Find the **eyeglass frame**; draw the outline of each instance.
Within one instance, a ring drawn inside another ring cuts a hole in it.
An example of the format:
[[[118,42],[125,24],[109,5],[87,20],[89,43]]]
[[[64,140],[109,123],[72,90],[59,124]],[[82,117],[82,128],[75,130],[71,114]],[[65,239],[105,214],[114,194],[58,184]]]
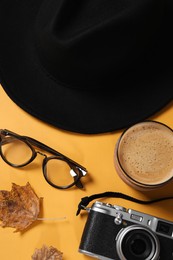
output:
[[[75,186],[79,188],[83,188],[83,185],[80,179],[86,175],[88,173],[85,167],[79,164],[73,160],[59,152],[50,147],[43,143],[35,139],[28,136],[26,136],[20,135],[11,131],[7,129],[0,129],[0,154],[3,160],[9,165],[16,168],[21,168],[29,164],[36,158],[37,154],[42,154],[45,158],[43,159],[42,168],[43,175],[45,179],[49,184],[55,188],[60,189],[66,189],[70,188],[75,185]],[[1,148],[5,141],[6,139],[6,143],[8,143],[7,136],[17,139],[23,142],[30,148],[32,152],[32,156],[31,157],[28,161],[22,164],[18,165],[9,162],[5,157],[3,153]],[[56,159],[61,160],[65,162],[69,165],[70,169],[70,173],[74,180],[71,184],[62,186],[57,185],[53,183],[48,179],[46,169],[47,162],[52,159]],[[47,152],[53,155],[54,156],[48,156],[40,151],[36,151],[34,147],[38,148],[42,151]]]

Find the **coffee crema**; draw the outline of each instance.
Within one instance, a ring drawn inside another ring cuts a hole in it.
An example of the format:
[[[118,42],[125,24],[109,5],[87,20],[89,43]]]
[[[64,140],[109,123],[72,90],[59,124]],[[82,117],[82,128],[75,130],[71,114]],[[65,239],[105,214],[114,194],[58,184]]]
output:
[[[152,187],[154,188],[167,182],[173,177],[173,133],[172,129],[165,125],[159,122],[155,121],[145,121],[134,125],[124,131],[120,137],[116,145],[115,154],[114,158],[116,171],[124,181],[135,188],[139,187],[141,189]]]

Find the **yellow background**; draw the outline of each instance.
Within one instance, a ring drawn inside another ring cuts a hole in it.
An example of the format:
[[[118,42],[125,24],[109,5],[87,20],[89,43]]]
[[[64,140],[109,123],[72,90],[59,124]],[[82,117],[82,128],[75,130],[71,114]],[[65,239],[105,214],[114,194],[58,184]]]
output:
[[[86,167],[89,173],[86,177],[82,179],[85,189],[81,190],[76,188],[72,188],[68,190],[58,190],[48,185],[43,176],[41,167],[42,161],[42,156],[38,156],[32,164],[22,169],[15,169],[7,165],[0,157],[0,190],[11,190],[11,186],[13,182],[19,185],[24,185],[29,182],[39,197],[43,197],[43,203],[40,215],[41,217],[50,218],[66,217],[66,220],[52,221],[37,221],[24,232],[14,232],[14,228],[4,228],[0,227],[0,259],[5,260],[30,260],[35,248],[40,248],[44,244],[48,246],[53,246],[62,251],[64,260],[89,260],[90,258],[78,252],[78,248],[83,229],[88,215],[84,211],[78,216],[76,216],[77,207],[82,197],[106,191],[112,191],[121,192],[140,199],[151,199],[163,196],[173,196],[173,183],[157,191],[143,192],[137,191],[125,184],[118,176],[114,167],[113,157],[115,145],[122,131],[95,135],[87,135],[77,134],[60,130],[37,119],[28,114],[20,108],[11,100],[0,86],[0,128],[5,128],[22,135],[27,135],[40,141],[55,149]],[[121,199],[107,198],[102,201],[145,212],[168,220],[173,221],[173,200],[165,201],[148,205],[142,205]],[[157,120],[173,128],[173,102],[161,111],[150,119]]]

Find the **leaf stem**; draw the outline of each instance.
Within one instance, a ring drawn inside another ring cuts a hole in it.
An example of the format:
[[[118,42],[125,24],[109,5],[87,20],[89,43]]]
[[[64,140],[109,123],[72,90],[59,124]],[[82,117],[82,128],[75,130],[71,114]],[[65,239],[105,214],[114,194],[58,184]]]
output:
[[[67,218],[65,217],[51,218],[38,218],[40,217],[36,218],[38,220],[43,221],[45,221],[43,220],[48,221],[46,220],[51,221],[63,220]]]

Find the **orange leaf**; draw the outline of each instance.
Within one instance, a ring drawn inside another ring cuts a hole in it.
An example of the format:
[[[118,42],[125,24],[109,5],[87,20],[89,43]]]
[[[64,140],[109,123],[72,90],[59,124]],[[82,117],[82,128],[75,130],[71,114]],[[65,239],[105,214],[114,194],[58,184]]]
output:
[[[12,183],[12,187],[11,191],[1,190],[0,191],[0,220],[2,221],[1,226],[4,227],[9,227],[16,228],[15,232],[22,231],[26,229],[29,226],[36,220],[40,210],[40,200],[28,182],[25,186],[20,186],[14,183]]]
[[[42,248],[38,249],[37,248],[32,256],[32,260],[62,260],[62,256],[64,254],[55,248],[51,246],[49,247],[48,247],[45,245],[43,245]]]

